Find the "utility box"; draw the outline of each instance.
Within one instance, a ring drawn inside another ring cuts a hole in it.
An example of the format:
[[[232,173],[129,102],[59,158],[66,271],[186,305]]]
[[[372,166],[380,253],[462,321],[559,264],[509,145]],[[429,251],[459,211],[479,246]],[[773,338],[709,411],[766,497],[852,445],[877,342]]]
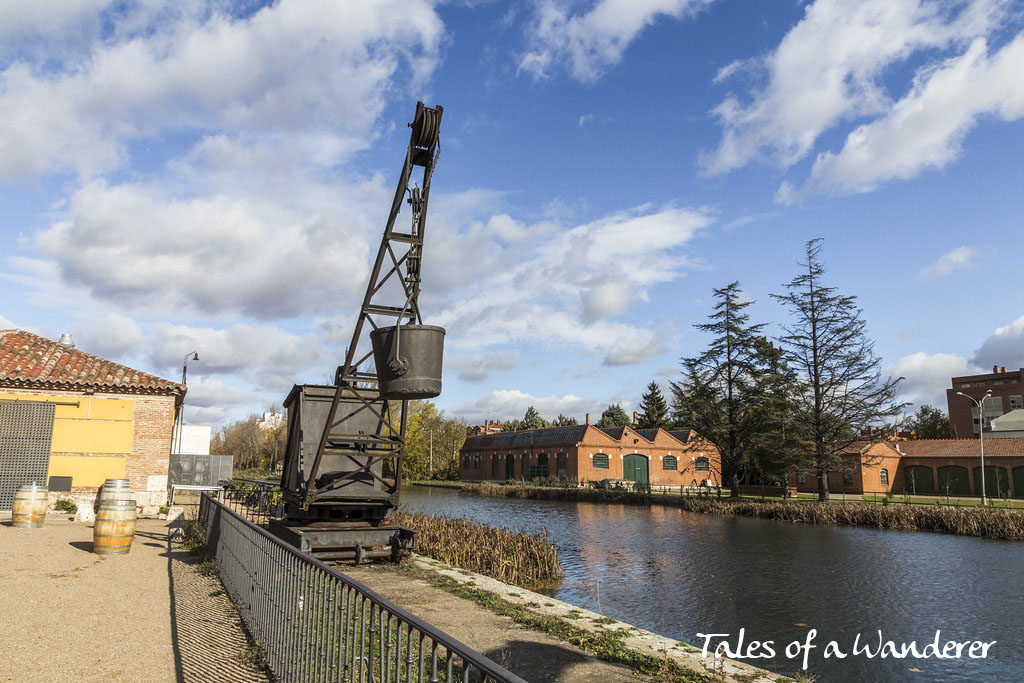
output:
[[[168,488],[174,485],[189,485],[216,486],[222,481],[231,481],[233,474],[233,455],[197,455],[172,453],[170,459],[168,478]]]

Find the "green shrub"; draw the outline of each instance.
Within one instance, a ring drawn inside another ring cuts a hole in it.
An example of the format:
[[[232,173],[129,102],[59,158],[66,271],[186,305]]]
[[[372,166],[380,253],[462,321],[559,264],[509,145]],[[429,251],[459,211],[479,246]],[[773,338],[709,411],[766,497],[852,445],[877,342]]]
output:
[[[54,504],[54,509],[57,511],[71,513],[76,513],[78,508],[77,504],[73,501],[68,499],[58,499]]]

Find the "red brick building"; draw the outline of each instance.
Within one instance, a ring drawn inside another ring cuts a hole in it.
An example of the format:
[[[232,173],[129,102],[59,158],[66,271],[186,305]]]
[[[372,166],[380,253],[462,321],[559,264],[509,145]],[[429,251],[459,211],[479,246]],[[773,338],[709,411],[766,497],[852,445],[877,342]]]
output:
[[[833,494],[883,494],[887,493],[963,497],[980,497],[981,485],[980,442],[974,439],[949,439],[945,440],[913,440],[867,444],[851,447],[838,471],[829,472],[829,491]],[[989,498],[1024,498],[1024,438],[985,439],[985,489]],[[814,472],[809,471],[791,477],[790,483],[803,492],[817,492],[818,483]]]
[[[0,330],[0,508],[17,486],[34,480],[50,486],[51,505],[58,497],[91,503],[106,478],[125,478],[130,480],[132,495],[144,513],[152,513],[166,503],[169,460],[174,421],[186,389],[181,385],[98,357],[21,330]]]
[[[901,465],[904,491],[945,496],[980,496],[981,480],[980,442],[973,439],[923,440],[902,442],[897,445],[903,454]],[[1024,498],[1024,438],[990,439],[984,440],[985,458],[985,487],[987,496],[993,498]]]
[[[950,423],[958,439],[976,438],[978,434],[978,410],[974,402],[956,393],[960,392],[980,401],[989,390],[993,395],[984,402],[984,417],[986,424],[992,419],[1014,410],[1024,408],[1024,385],[1022,381],[1023,369],[1009,371],[1004,367],[994,366],[992,373],[951,378],[952,387],[946,390],[948,412]]]
[[[830,493],[858,495],[865,494],[885,494],[891,492],[901,492],[900,480],[901,474],[900,465],[902,457],[895,444],[887,442],[860,442],[852,445],[842,456],[841,463],[835,470],[828,473],[828,488]],[[809,470],[791,475],[789,484],[801,492],[817,492],[819,482],[815,471]]]
[[[669,432],[661,429],[636,429],[632,426],[605,430],[589,424],[571,426],[476,435],[467,438],[460,452],[460,479],[465,480],[505,481],[510,479],[526,481],[542,477],[554,477],[560,480],[580,483],[606,480],[649,483],[654,486],[720,486],[720,455],[716,447],[690,430]]]

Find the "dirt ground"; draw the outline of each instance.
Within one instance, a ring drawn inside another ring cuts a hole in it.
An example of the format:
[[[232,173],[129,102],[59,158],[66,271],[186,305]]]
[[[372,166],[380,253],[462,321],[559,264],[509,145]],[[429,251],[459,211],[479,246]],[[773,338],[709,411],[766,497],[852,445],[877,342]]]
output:
[[[48,518],[41,529],[13,528],[9,520],[0,523],[0,587],[3,605],[0,609],[0,681],[263,681],[267,678],[238,659],[247,643],[233,605],[219,590],[217,578],[199,575],[189,554],[168,544],[166,521],[140,519],[130,554],[104,557],[92,553],[92,524]]]

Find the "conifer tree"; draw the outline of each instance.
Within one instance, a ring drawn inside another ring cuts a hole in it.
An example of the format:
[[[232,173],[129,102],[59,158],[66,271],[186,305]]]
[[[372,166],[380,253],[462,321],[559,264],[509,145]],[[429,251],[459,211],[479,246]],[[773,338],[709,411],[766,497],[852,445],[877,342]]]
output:
[[[656,381],[652,381],[647,387],[647,392],[642,395],[640,406],[641,410],[639,414],[639,427],[646,429],[660,428],[667,429],[670,423],[669,408],[664,396]]]
[[[717,301],[707,323],[694,325],[697,329],[714,335],[707,349],[698,356],[683,359],[684,377],[680,383],[672,383],[674,411],[677,425],[693,430],[716,445],[720,452],[722,484],[729,487],[732,496],[738,496],[739,474],[748,450],[755,438],[759,415],[753,396],[757,394],[757,378],[759,374],[758,342],[763,324],[749,324],[749,314],[743,312],[753,301],[743,300],[739,282],[732,282],[724,287],[712,290]]]
[[[612,428],[628,426],[631,424],[630,418],[622,408],[617,404],[611,404],[603,412],[600,418],[594,425],[599,428]]]

